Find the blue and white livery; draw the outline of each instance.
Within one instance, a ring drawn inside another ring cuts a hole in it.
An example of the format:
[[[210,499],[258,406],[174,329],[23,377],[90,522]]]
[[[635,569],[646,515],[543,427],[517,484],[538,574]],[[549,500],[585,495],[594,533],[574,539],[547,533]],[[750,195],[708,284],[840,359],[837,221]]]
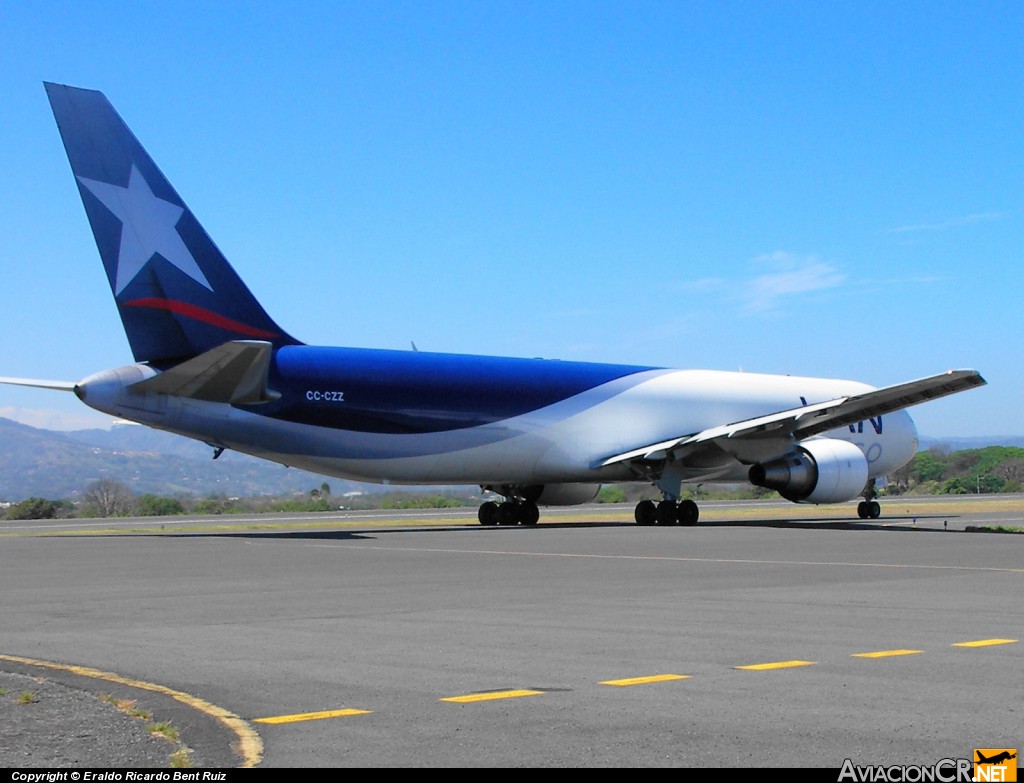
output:
[[[537,524],[540,506],[587,502],[604,483],[647,481],[659,488],[664,500],[639,503],[635,514],[638,524],[696,524],[699,512],[692,500],[679,501],[684,483],[748,482],[773,489],[795,503],[841,503],[860,497],[859,517],[876,518],[875,481],[908,462],[918,450],[917,433],[905,407],[986,383],[975,370],[959,370],[880,389],[849,380],[307,345],[288,334],[266,313],[102,93],[49,83],[46,89],[135,361],[73,383],[8,379],[3,381],[73,391],[85,404],[109,414],[203,441],[217,450],[231,449],[323,474],[364,481],[406,484],[477,484],[507,498],[504,503],[485,502],[478,515],[482,524]]]

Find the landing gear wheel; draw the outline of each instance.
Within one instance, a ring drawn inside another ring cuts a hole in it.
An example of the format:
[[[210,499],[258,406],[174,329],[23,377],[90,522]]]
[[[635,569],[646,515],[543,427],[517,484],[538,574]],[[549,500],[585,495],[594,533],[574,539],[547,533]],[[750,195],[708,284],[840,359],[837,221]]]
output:
[[[680,525],[688,526],[692,526],[696,525],[699,517],[699,508],[693,500],[689,499],[685,499],[680,502],[677,513],[677,518]]]
[[[533,502],[526,502],[520,505],[520,521],[523,526],[534,526],[538,523],[540,513],[538,507]]]
[[[656,513],[656,518],[657,524],[666,526],[675,525],[677,522],[677,507],[675,502],[670,500],[664,500],[657,504]]]
[[[657,514],[657,510],[653,501],[649,500],[645,500],[638,503],[635,508],[635,520],[638,525],[645,526],[650,526],[655,524]]]
[[[876,501],[861,501],[858,505],[858,516],[862,519],[879,519],[881,512],[880,504]]]
[[[513,526],[518,524],[520,520],[520,509],[518,504],[514,502],[506,502],[498,505],[497,521],[500,526]]]
[[[492,501],[487,501],[480,506],[478,510],[478,519],[481,525],[488,526],[493,526],[498,524],[498,504]]]

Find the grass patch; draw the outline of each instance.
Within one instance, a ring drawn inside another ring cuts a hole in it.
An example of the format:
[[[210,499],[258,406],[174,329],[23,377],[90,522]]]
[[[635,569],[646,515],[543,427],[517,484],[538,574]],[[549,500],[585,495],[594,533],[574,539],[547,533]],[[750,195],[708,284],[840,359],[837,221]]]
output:
[[[114,706],[131,717],[145,720],[149,720],[153,717],[151,712],[138,707],[135,700],[125,699],[119,699],[107,694],[100,695],[101,700]]]
[[[21,692],[16,698],[17,703],[22,704],[29,704],[38,702],[38,695],[33,691],[26,690]]]
[[[162,737],[172,743],[177,743],[179,738],[179,731],[168,721],[159,721],[147,725],[147,731],[151,734]]]
[[[192,764],[191,750],[185,747],[180,747],[170,755],[170,766],[173,768],[190,768]]]
[[[1003,533],[1024,533],[1024,527],[999,525],[994,525],[992,526],[969,526],[965,527],[965,532],[980,532]]]

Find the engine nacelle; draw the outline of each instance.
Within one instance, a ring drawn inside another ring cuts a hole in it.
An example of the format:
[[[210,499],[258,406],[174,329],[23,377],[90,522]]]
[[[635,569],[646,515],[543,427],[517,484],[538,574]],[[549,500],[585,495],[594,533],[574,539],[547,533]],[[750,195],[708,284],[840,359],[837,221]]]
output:
[[[806,441],[794,451],[781,458],[751,467],[748,476],[753,484],[778,491],[784,498],[792,502],[814,504],[846,502],[860,495],[866,485],[868,474],[867,461],[862,451],[854,444],[838,439],[821,438]]]
[[[591,484],[574,483],[566,484],[536,485],[519,489],[525,499],[542,506],[561,506],[582,504],[592,501],[596,496],[601,486],[600,484]]]

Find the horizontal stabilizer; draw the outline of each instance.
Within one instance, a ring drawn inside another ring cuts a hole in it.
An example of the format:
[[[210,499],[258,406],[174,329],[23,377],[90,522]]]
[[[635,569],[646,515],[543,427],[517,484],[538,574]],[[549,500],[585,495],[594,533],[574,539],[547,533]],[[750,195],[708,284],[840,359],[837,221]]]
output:
[[[63,391],[74,391],[76,386],[75,382],[47,380],[43,380],[20,378],[0,377],[0,383]]]
[[[267,384],[268,373],[273,346],[269,341],[231,341],[180,364],[153,377],[134,384],[132,388],[141,391],[197,399],[212,402],[247,405],[269,402],[278,398],[279,394],[268,389]]]

